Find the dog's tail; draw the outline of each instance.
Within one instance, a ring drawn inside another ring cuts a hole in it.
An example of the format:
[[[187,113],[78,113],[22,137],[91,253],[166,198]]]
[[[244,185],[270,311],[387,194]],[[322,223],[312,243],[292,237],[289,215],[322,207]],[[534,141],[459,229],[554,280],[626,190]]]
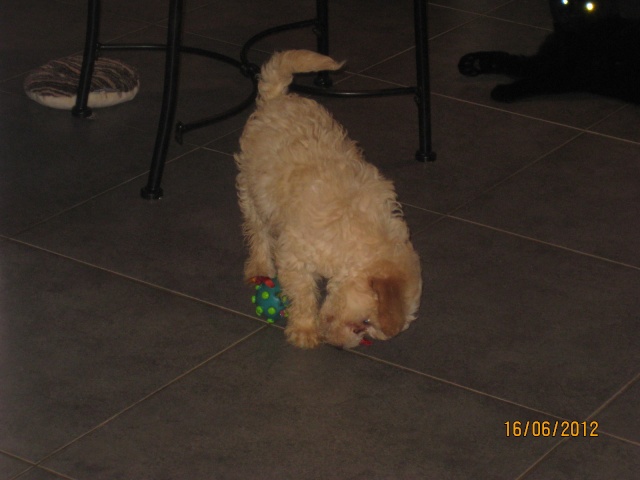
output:
[[[344,62],[339,63],[327,56],[308,50],[290,50],[274,54],[268,62],[262,66],[258,88],[258,95],[257,102],[259,105],[263,103],[287,93],[288,88],[292,81],[294,73],[301,73],[314,72],[328,70],[334,71],[339,69],[343,66]]]

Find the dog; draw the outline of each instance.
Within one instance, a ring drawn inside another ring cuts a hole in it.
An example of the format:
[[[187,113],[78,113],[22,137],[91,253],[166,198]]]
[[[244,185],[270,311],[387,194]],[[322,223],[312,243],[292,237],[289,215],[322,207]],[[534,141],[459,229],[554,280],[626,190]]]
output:
[[[342,348],[351,348],[369,339],[386,340],[405,330],[416,317],[422,290],[420,261],[410,241],[408,229],[392,183],[383,177],[375,166],[365,162],[357,144],[348,138],[345,130],[318,102],[287,92],[295,73],[339,70],[343,65],[326,56],[308,50],[290,50],[276,53],[261,69],[255,111],[248,119],[240,139],[240,152],[234,156],[238,169],[237,186],[240,206],[244,219],[243,230],[250,252],[243,271],[247,282],[256,277],[277,277],[290,302],[285,334],[289,342],[298,347],[311,348],[326,343]],[[323,296],[319,286],[325,284]]]

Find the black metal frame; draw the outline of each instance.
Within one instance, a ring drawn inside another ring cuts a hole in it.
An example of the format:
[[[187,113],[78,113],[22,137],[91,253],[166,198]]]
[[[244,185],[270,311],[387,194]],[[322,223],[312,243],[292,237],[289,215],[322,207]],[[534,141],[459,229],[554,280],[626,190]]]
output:
[[[87,118],[93,113],[87,104],[95,61],[101,50],[138,50],[165,51],[165,67],[163,95],[159,124],[147,184],[141,191],[141,196],[146,199],[157,199],[162,197],[161,181],[176,113],[180,67],[180,55],[184,53],[200,55],[237,67],[252,83],[252,92],[244,101],[232,108],[213,116],[187,124],[179,121],[176,126],[175,138],[180,144],[185,133],[226,119],[239,113],[253,103],[257,90],[257,78],[260,68],[248,60],[248,52],[254,44],[268,36],[287,30],[312,27],[317,39],[317,48],[320,53],[329,54],[328,0],[316,0],[316,14],[315,18],[271,28],[253,36],[243,45],[239,60],[214,52],[182,45],[182,16],[184,0],[169,0],[169,10],[168,31],[166,44],[103,44],[99,42],[101,0],[88,0],[88,17],[83,62],[79,82],[76,104],[72,111],[74,117]],[[315,81],[316,87],[293,84],[292,89],[306,94],[358,98],[413,94],[418,107],[419,145],[415,158],[422,162],[436,160],[436,154],[432,150],[431,136],[427,14],[427,0],[414,0],[414,18],[416,65],[417,78],[415,86],[361,91],[342,91],[333,89],[331,79],[327,72],[320,72]]]
[[[211,117],[188,124],[178,122],[176,130],[176,140],[182,144],[182,135],[187,132],[225,119],[237,114],[253,103],[257,90],[257,81],[254,74],[246,70],[245,66],[236,59],[211,51],[182,45],[182,34],[183,0],[170,0],[167,40],[165,44],[103,44],[99,42],[99,35],[101,0],[88,0],[88,18],[82,69],[80,75],[76,104],[72,111],[73,115],[82,118],[88,117],[93,113],[87,105],[95,61],[101,50],[136,50],[165,51],[165,65],[164,82],[161,111],[147,184],[141,189],[141,196],[146,199],[158,199],[162,197],[161,181],[174,123],[178,96],[178,89],[180,70],[180,57],[182,53],[201,55],[237,67],[243,75],[252,81],[252,92],[244,101],[232,108]]]
[[[364,98],[413,94],[418,107],[419,145],[415,157],[420,162],[432,161],[436,160],[436,153],[432,150],[431,129],[430,86],[427,12],[428,4],[427,0],[413,0],[414,16],[415,47],[416,63],[416,85],[411,87],[386,88],[375,90],[349,91],[336,90],[332,88],[332,82],[327,72],[320,72],[314,82],[317,87],[295,84],[289,88],[299,92],[314,95],[357,98]],[[316,14],[315,18],[274,27],[254,35],[244,44],[240,57],[247,70],[257,72],[259,68],[248,61],[248,53],[253,46],[261,40],[271,35],[294,29],[312,27],[317,37],[317,51],[329,56],[328,0],[316,0]]]

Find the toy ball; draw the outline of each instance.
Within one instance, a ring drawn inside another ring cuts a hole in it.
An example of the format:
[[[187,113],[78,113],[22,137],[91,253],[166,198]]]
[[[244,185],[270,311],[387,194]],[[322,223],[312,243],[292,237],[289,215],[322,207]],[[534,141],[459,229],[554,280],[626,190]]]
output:
[[[260,277],[256,277],[251,280],[255,283],[255,292],[251,299],[256,308],[256,314],[260,317],[265,318],[268,323],[274,323],[278,320],[287,316],[286,311],[288,304],[288,299],[283,293],[279,284],[276,278]]]

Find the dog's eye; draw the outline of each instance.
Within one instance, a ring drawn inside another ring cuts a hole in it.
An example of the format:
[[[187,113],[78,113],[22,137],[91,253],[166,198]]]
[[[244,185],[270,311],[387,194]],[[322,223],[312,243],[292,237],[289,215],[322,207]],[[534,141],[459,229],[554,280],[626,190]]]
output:
[[[365,325],[370,325],[371,321],[369,319],[365,319],[361,322]]]

